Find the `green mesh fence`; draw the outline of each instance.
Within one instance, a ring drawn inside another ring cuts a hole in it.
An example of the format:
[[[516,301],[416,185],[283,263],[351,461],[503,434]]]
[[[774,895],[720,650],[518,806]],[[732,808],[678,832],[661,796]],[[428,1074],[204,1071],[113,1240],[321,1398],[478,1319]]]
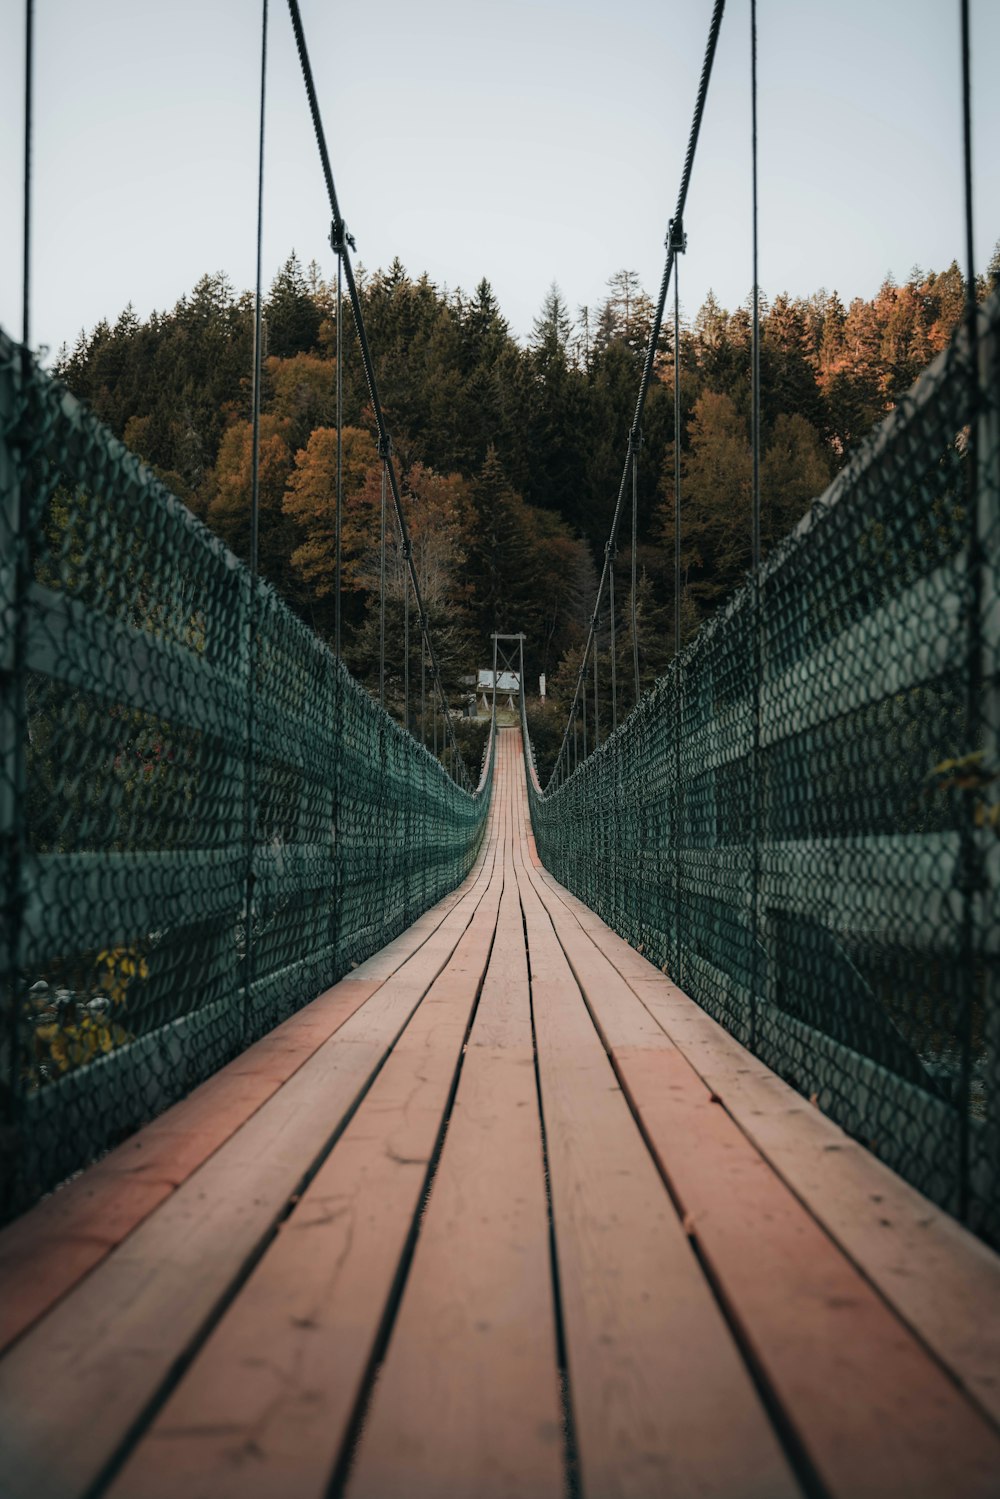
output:
[[[490,794],[492,748],[476,795],[470,796],[350,678],[326,647],[79,404],[0,332],[0,748],[0,827],[3,839],[2,1033],[0,1037],[5,1211],[16,1210],[181,1095],[392,937],[463,879],[477,856]]]
[[[964,332],[941,355],[765,566],[700,633],[617,732],[564,781],[543,794],[529,774],[531,814],[540,855],[554,874],[760,1057],[905,1177],[993,1242],[1000,1242],[1000,1008],[996,984],[1000,939],[1000,695],[997,672],[1000,631],[1000,300],[980,307],[975,367]]]

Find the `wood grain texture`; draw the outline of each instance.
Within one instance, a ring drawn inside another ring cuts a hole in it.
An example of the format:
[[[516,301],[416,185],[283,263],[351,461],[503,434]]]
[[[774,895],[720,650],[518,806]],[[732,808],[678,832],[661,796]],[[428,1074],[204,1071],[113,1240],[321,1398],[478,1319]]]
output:
[[[542,1141],[534,1063],[527,963],[520,905],[512,864],[513,817],[509,802],[504,813],[504,885],[492,954],[469,1042],[454,1106],[407,1283],[347,1489],[350,1499],[377,1499],[397,1494],[419,1499],[470,1495],[485,1499],[558,1499],[563,1489],[564,1454]],[[501,791],[510,792],[512,748],[506,735],[498,773]]]
[[[490,851],[482,896],[444,971],[437,975],[346,1129],[261,1260],[109,1490],[116,1499],[172,1499],[181,1492],[189,1499],[267,1499],[285,1491],[301,1499],[325,1494],[371,1360],[419,1203],[495,930],[503,876]]]
[[[606,956],[763,1157],[891,1307],[1000,1430],[1000,1257],[873,1156],[747,1051],[713,1019],[546,873],[546,885]]]
[[[238,1129],[379,986],[375,981],[345,980],[254,1046],[74,1180],[0,1232],[0,1282],[4,1289],[0,1310],[0,1351],[9,1345],[68,1292]]]
[[[775,1499],[800,1492],[657,1170],[626,1103],[526,863],[520,859],[518,877],[527,930],[544,1120],[547,1138],[556,1247],[573,1410],[584,1492],[608,1496],[696,1495],[721,1499]]]
[[[5,1499],[58,1499],[87,1489],[120,1447],[127,1433],[219,1308],[266,1241],[300,1181],[327,1146],[452,953],[474,914],[483,890],[478,874],[467,894],[419,948],[259,1110],[78,1286],[12,1348],[0,1365],[0,1472],[4,1473]],[[59,1443],[50,1441],[56,1423]]]

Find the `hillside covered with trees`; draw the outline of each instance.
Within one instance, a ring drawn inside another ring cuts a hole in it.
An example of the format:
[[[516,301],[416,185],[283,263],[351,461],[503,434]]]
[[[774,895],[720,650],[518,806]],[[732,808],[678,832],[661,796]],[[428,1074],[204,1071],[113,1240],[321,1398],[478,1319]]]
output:
[[[524,347],[515,340],[486,280],[470,296],[409,275],[397,260],[387,271],[360,275],[363,305],[436,646],[449,685],[488,662],[490,630],[524,630],[529,673],[547,672],[554,698],[572,687],[621,472],[653,305],[632,271],[617,272],[601,305],[572,314],[553,285]],[[206,277],[170,311],[140,321],[128,308],[113,326],[103,322],[59,360],[61,378],[242,557],[249,541],[253,300],[216,275]],[[871,301],[820,291],[803,300],[777,295],[762,312],[762,501],[765,550],[785,533],[836,472],[849,448],[868,433],[949,339],[962,313],[966,285],[955,263],[939,273],[915,269],[901,286],[889,277]],[[336,334],[334,293],[315,265],[303,269],[293,253],[266,298],[260,475],[260,569],[298,612],[329,638],[333,625]],[[750,563],[750,417],[751,317],[747,305],[727,312],[711,294],[681,336],[683,619],[689,633],[740,580]],[[380,466],[353,327],[344,325],[344,655],[362,681],[377,682]],[[672,334],[664,329],[645,417],[638,500],[638,632],[644,685],[650,684],[672,654],[674,453]],[[389,705],[401,714],[403,569],[390,519],[387,597]],[[619,646],[626,708],[631,701],[629,526],[624,528],[618,555]],[[1000,284],[1000,244],[977,293]],[[420,667],[415,633],[411,677]]]

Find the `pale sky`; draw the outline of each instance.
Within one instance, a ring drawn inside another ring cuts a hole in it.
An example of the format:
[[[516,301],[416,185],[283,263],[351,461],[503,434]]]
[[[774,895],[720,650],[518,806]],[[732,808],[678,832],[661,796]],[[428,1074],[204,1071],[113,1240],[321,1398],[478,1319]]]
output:
[[[373,270],[398,255],[411,273],[469,290],[486,275],[517,335],[525,338],[550,283],[557,281],[570,308],[598,304],[614,271],[635,268],[650,293],[660,284],[665,227],[674,207],[712,0],[385,0],[379,5],[300,0],[342,207],[363,264]],[[170,307],[206,272],[225,271],[238,291],[253,286],[260,0],[36,0],[32,344],[52,350],[131,302],[141,316]],[[761,282],[769,295],[828,289],[871,296],[888,270],[903,280],[914,263],[939,270],[963,252],[958,0],[759,0]],[[710,286],[730,309],[749,291],[749,0],[730,0],[725,14],[688,207],[689,252],[681,266],[681,300],[692,315]],[[328,211],[286,6],[271,0],[264,279],[269,281],[291,249],[332,273]],[[20,336],[23,0],[0,0],[0,199],[5,209],[0,246],[0,325]],[[1000,229],[1000,2],[972,0],[977,264],[984,267]]]

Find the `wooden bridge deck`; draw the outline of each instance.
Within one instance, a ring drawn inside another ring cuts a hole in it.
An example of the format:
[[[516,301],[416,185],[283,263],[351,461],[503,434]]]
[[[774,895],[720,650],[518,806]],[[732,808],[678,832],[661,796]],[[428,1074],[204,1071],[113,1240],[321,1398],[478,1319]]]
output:
[[[502,732],[489,837],[469,880],[401,937],[131,1140],[0,1235],[4,1297],[0,1336],[0,1488],[7,1499],[54,1499],[101,1494],[142,1499],[349,1495],[351,1499],[561,1499],[561,1495],[781,1499],[785,1496],[994,1496],[1000,1493],[1000,1260],[832,1127],[538,867],[529,833],[519,735]]]

